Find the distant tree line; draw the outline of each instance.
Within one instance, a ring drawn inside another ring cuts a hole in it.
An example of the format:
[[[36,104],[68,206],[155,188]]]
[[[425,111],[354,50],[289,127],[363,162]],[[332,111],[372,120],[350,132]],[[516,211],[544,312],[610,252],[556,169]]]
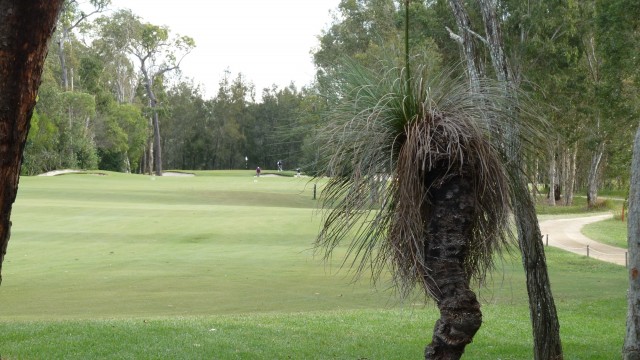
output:
[[[312,52],[317,71],[316,81],[304,88],[294,87],[257,89],[244,75],[225,73],[213,98],[206,98],[194,81],[180,77],[179,62],[196,45],[190,37],[172,34],[170,29],[144,22],[130,11],[103,12],[109,5],[109,0],[92,0],[92,12],[81,8],[76,1],[66,0],[46,62],[37,106],[27,144],[22,174],[35,174],[58,168],[80,168],[145,173],[166,169],[213,169],[272,168],[281,159],[286,168],[314,172],[322,162],[316,137],[326,109],[336,102],[337,77],[346,57],[373,69],[386,53],[400,53],[403,46],[403,2],[390,0],[341,1],[328,28],[319,31],[319,46]],[[624,188],[628,185],[632,139],[638,114],[638,36],[630,0],[569,2],[529,2],[510,0],[499,3],[506,54],[515,68],[516,80],[537,106],[534,111],[549,123],[548,141],[539,145],[547,155],[526,160],[531,183],[547,186],[551,205],[560,199],[565,205],[571,203],[575,189],[587,190],[590,204],[594,206],[599,188]],[[453,73],[467,71],[462,64],[456,22],[448,1],[409,1],[411,57],[433,69],[455,68]],[[477,28],[468,34],[475,44],[475,57],[490,58]],[[472,2],[468,4],[470,21],[481,17],[480,8]]]
[[[309,172],[316,161],[311,144],[312,128],[319,120],[325,102],[314,89],[298,88],[292,84],[284,88],[274,86],[262,90],[260,101],[256,101],[256,89],[249,79],[240,74],[225,73],[213,98],[205,98],[202,89],[191,80],[182,78],[179,73],[180,61],[196,45],[190,37],[171,34],[170,29],[143,22],[139,16],[125,10],[103,15],[110,1],[92,1],[93,11],[87,12],[74,1],[66,1],[46,60],[37,104],[25,150],[22,173],[30,175],[62,168],[98,169],[124,172],[145,173],[157,172],[163,169],[242,169],[248,167],[275,168],[276,161],[282,161],[288,169],[303,167]]]

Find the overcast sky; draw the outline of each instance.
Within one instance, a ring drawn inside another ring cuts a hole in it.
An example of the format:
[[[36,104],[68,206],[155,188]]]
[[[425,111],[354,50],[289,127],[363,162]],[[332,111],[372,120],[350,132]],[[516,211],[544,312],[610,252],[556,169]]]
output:
[[[249,81],[254,82],[258,98],[264,88],[276,83],[281,89],[293,81],[299,88],[312,82],[315,73],[310,52],[318,44],[317,37],[331,22],[330,10],[336,10],[340,0],[112,0],[112,9],[128,8],[148,22],[169,27],[172,32],[193,37],[197,48],[182,61],[183,73],[205,87],[207,97],[213,97],[217,91],[218,84],[226,69],[230,69],[233,79],[241,72]]]

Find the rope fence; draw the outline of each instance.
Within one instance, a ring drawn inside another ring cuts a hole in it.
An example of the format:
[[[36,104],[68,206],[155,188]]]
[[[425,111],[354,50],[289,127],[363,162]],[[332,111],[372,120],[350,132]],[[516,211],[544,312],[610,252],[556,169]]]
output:
[[[572,252],[579,254],[585,253],[586,257],[591,257],[591,252],[602,257],[614,257],[620,254],[605,253],[595,249],[591,249],[589,245],[584,246],[586,247],[575,247],[557,246],[560,248]],[[549,247],[549,234],[547,234],[542,236],[544,240],[546,237],[545,246]],[[624,255],[625,261],[625,267],[628,268],[628,252],[625,251]]]

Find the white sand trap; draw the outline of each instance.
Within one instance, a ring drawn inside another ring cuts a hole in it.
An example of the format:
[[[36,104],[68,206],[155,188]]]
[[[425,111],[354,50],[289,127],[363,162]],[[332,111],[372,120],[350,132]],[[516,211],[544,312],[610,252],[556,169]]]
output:
[[[75,173],[80,173],[85,172],[81,170],[65,169],[60,169],[62,170],[57,170],[51,171],[41,174],[37,175],[40,176],[55,176],[64,174]]]
[[[180,172],[162,172],[163,176],[167,176],[186,177],[192,177],[196,175],[192,173]]]

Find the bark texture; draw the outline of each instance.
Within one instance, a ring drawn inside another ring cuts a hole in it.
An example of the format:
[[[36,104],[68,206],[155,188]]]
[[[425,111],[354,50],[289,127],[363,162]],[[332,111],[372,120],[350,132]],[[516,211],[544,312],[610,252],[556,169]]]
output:
[[[459,35],[455,35],[450,30],[450,36],[460,43],[463,52],[463,56],[466,61],[468,75],[473,91],[477,93],[479,92],[479,84],[480,80],[484,75],[484,70],[482,67],[480,62],[474,61],[477,57],[477,51],[470,31],[471,27],[470,19],[462,0],[449,0],[449,4],[451,8],[455,18],[459,33]]]
[[[523,196],[514,206],[519,245],[522,255],[523,266],[525,271],[527,290],[529,297],[529,307],[532,326],[534,345],[534,360],[558,360],[563,359],[563,355],[560,337],[560,326],[557,315],[554,299],[552,295],[547,269],[544,246],[533,202],[526,189],[526,182],[523,177],[513,185],[519,187]]]
[[[573,204],[574,191],[576,174],[576,163],[578,147],[577,143],[574,143],[571,148],[567,150],[566,159],[565,172],[566,174],[565,179],[566,181],[563,187],[565,193],[564,198],[564,205],[569,206]]]
[[[543,243],[533,201],[528,190],[526,177],[515,169],[511,180],[515,195],[512,199],[518,235],[518,240],[525,272],[534,340],[534,360],[556,360],[563,359],[563,355],[560,336],[560,328],[547,270]],[[503,83],[506,97],[513,100],[513,104],[517,103],[517,96],[518,80],[509,66],[507,58],[503,50],[504,44],[502,37],[499,19],[497,13],[497,0],[479,0],[483,20],[493,66],[499,81]],[[513,127],[506,130],[505,139],[508,144],[508,155],[514,164],[522,164],[522,159],[520,137],[518,130]],[[511,115],[515,119],[519,118],[517,108],[511,108]]]
[[[598,187],[600,166],[602,158],[604,153],[605,147],[605,143],[602,141],[592,155],[589,173],[588,177],[588,181],[587,202],[589,207],[593,207],[597,205],[597,201]]]
[[[556,166],[556,162],[555,147],[552,146],[550,153],[550,157],[548,173],[549,181],[548,206],[556,206],[556,191],[557,185],[556,178],[557,180]]]
[[[629,277],[628,304],[628,308],[625,339],[622,354],[624,360],[640,360],[640,248],[640,128],[638,128],[635,138],[631,171],[632,171],[630,187],[629,200],[628,233],[628,249],[629,261],[628,265]]]
[[[49,40],[52,34],[63,0],[0,0],[0,273],[9,240],[11,224],[10,220],[11,210],[17,194],[22,155],[26,140],[35,103]]]
[[[434,327],[432,342],[425,349],[425,359],[459,359],[481,325],[482,319],[479,302],[469,286],[470,281],[464,269],[464,261],[468,249],[467,244],[471,236],[476,200],[471,179],[461,176],[455,176],[447,180],[438,188],[431,190],[430,198],[432,213],[425,226],[432,239],[425,251],[427,270],[426,282],[429,290],[435,297],[441,316]]]

